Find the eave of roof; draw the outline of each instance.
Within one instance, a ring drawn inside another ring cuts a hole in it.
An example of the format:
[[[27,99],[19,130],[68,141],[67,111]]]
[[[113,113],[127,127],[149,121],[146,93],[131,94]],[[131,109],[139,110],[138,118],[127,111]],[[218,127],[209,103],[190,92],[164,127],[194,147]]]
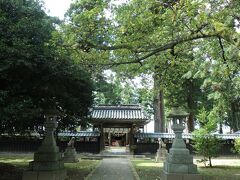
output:
[[[92,111],[91,112],[90,119],[94,121],[102,120],[105,121],[119,120],[122,121],[144,121],[142,122],[148,121],[148,119],[142,108],[138,105],[122,105],[120,106],[100,106],[94,107]]]
[[[100,133],[96,131],[80,131],[78,132],[62,132],[58,133],[58,136],[61,137],[96,137],[100,136]]]

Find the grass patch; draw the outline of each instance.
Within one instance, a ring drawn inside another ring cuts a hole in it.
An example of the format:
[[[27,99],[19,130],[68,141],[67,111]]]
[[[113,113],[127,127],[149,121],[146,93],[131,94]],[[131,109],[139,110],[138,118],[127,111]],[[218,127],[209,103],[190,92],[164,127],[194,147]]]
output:
[[[208,168],[202,167],[198,167],[198,169],[199,173],[203,175],[203,180],[240,180],[240,163],[236,166],[237,165],[232,166],[231,164],[216,165],[216,166],[211,168],[207,167]],[[161,175],[163,167],[163,163],[157,163],[152,159],[133,159],[132,162],[141,180],[160,180]]]
[[[86,160],[80,160],[80,162],[76,163],[65,163],[65,166],[67,170],[67,174],[69,178],[69,180],[83,180],[92,170],[96,168],[96,166],[101,162],[98,160],[88,160],[84,159]]]
[[[234,166],[224,165],[220,166],[218,165],[211,168],[209,167],[199,167],[198,169],[199,173],[203,175],[204,179],[205,180],[240,180],[240,166]]]
[[[22,180],[22,172],[28,168],[28,163],[32,160],[33,156],[30,154],[23,154],[19,155],[9,154],[5,154],[0,156],[0,171],[1,173],[0,180]]]
[[[9,155],[3,154],[5,155],[0,155],[0,171],[1,173],[0,180],[22,180],[22,175],[23,171],[28,169],[28,166],[29,162],[33,160],[33,155],[31,154]],[[65,167],[67,171],[68,179],[69,180],[83,180],[100,162],[100,160],[93,160],[81,159],[80,162],[76,163],[65,163]]]
[[[141,180],[160,180],[161,173],[163,165],[162,163],[157,163],[152,160],[136,159],[137,160],[132,160],[132,162]]]

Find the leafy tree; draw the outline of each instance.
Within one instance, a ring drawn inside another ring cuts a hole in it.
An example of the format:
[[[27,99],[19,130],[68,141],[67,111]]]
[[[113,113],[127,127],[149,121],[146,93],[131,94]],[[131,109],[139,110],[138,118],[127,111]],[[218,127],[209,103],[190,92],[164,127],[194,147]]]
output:
[[[132,79],[122,79],[117,75],[113,75],[113,74],[108,77],[106,75],[98,76],[98,79],[95,79],[95,103],[96,105],[101,104],[116,105],[121,104],[141,104],[149,114],[152,114],[152,98],[151,89],[147,90],[147,86],[149,87],[147,82],[144,82],[144,79],[141,79],[142,81],[141,85],[143,85],[143,87],[136,87],[135,83],[130,80]]]
[[[199,124],[200,122],[201,127],[199,130],[195,130],[194,135],[194,147],[197,153],[204,156],[203,157],[202,162],[204,162],[205,166],[207,161],[209,162],[209,166],[212,167],[212,161],[211,163],[212,157],[216,157],[219,155],[219,151],[221,147],[221,141],[216,136],[212,134],[216,129],[216,124],[215,122],[217,117],[215,112],[213,111],[209,113],[203,108],[200,112],[198,116]]]
[[[88,109],[92,101],[92,87],[90,77],[82,68],[81,66],[76,64],[69,57],[66,52],[62,51],[53,38],[56,24],[56,19],[50,17],[45,14],[41,1],[29,0],[20,2],[4,0],[0,2],[0,24],[2,25],[0,29],[0,57],[1,61],[0,66],[0,98],[0,133],[22,133],[36,129],[43,123],[43,117],[44,109],[54,106],[58,106],[63,111],[64,117],[72,117],[82,120],[87,113]],[[64,124],[70,125],[70,122]]]
[[[100,73],[96,70],[102,71],[98,67],[96,61],[97,60],[103,63],[109,60],[110,52],[106,51],[102,51],[96,47],[95,49],[95,44],[102,45],[106,44],[109,38],[109,35],[107,27],[109,27],[108,23],[110,23],[105,16],[105,10],[108,6],[108,0],[88,0],[80,1],[76,0],[70,7],[66,14],[66,23],[62,24],[61,29],[63,42],[63,46],[67,48],[71,53],[72,58],[77,62],[83,65],[86,69],[93,70],[91,73]]]
[[[142,74],[153,75],[155,82],[153,93],[156,104],[154,107],[160,117],[162,131],[164,128],[164,104],[167,108],[176,103],[186,104],[190,112],[189,125],[190,131],[192,131],[196,115],[201,107],[205,107],[210,109],[214,107],[223,107],[223,102],[213,100],[210,94],[212,89],[204,88],[205,81],[212,72],[216,73],[213,67],[224,59],[225,66],[229,61],[232,54],[226,52],[226,48],[231,47],[235,52],[235,59],[239,59],[239,34],[236,30],[239,19],[239,10],[240,2],[232,0],[228,1],[223,0],[217,1],[211,1],[207,0],[199,1],[178,1],[132,0],[119,6],[115,6],[111,1],[98,1],[88,0],[84,1],[75,1],[69,12],[66,25],[63,29],[66,35],[65,42],[67,46],[73,48],[73,56],[78,57],[79,62],[88,66],[110,68],[119,74],[138,76]],[[236,101],[237,97],[231,93],[232,101],[227,103],[223,113],[228,112],[227,121],[234,127],[237,120]],[[108,19],[105,15],[105,10],[112,11],[112,17]],[[237,74],[234,68],[229,68],[230,73]],[[207,67],[209,71],[207,76],[199,74],[205,74]],[[209,66],[209,56],[213,60]],[[227,90],[222,94],[229,94]]]
[[[201,87],[202,91],[207,95],[208,101],[212,101],[212,106],[216,109],[220,117],[221,117],[220,122],[229,125],[235,132],[238,128],[238,116],[239,108],[238,110],[239,98],[238,73],[239,69],[238,62],[239,57],[238,56],[238,50],[234,46],[223,43],[220,39],[210,43],[211,48],[209,48],[207,53],[201,54],[196,60],[200,61],[198,69],[193,76],[202,78],[204,80]],[[207,45],[203,45],[199,48],[205,49]],[[203,60],[199,59],[205,59]]]
[[[108,82],[104,75],[99,75],[95,81],[95,91],[96,89],[95,96],[95,104],[103,104],[112,105],[123,104],[121,94],[122,88],[120,82],[115,79],[112,75],[110,76],[112,77],[108,78]]]
[[[206,162],[209,162],[209,166],[212,167],[212,161],[211,161],[213,157],[217,157],[219,155],[219,151],[221,147],[221,142],[216,136],[212,135],[210,135],[204,136],[204,133],[201,133],[196,135],[194,147],[195,148],[197,153],[201,155],[203,155],[203,159],[200,161],[203,162],[205,166],[207,165]]]
[[[234,151],[238,153],[240,153],[240,138],[236,138],[234,144]]]

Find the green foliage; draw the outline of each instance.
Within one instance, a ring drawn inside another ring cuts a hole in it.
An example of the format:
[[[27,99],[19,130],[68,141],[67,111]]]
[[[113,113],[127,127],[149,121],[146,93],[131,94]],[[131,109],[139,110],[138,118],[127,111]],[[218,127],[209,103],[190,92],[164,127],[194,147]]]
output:
[[[221,147],[221,141],[212,133],[216,131],[217,125],[217,119],[218,117],[214,111],[208,112],[203,108],[199,113],[198,117],[197,117],[201,126],[202,127],[198,130],[195,130],[194,133],[194,147],[197,153],[203,156],[203,159],[200,161],[204,162],[204,163],[206,167],[206,162],[209,161],[209,166],[212,167],[212,163],[211,161],[212,157],[216,157],[219,155],[219,151]]]
[[[44,110],[52,106],[58,106],[63,112],[65,120],[62,123],[65,128],[73,125],[79,124],[87,114],[88,108],[92,102],[92,85],[90,76],[80,65],[75,63],[68,55],[67,51],[63,51],[59,43],[54,42],[57,39],[55,31],[56,19],[50,17],[45,14],[43,7],[40,1],[28,0],[21,2],[4,0],[0,2],[0,24],[2,25],[0,29],[0,57],[1,61],[0,66],[0,133],[23,133],[27,131],[37,130],[38,126],[42,126],[44,120],[43,117]]]
[[[123,89],[121,85],[119,80],[116,79],[112,76],[107,80],[105,76],[103,75],[99,75],[95,81],[95,88],[96,92],[95,93],[95,104],[106,104],[111,105],[123,104],[122,100],[121,93]]]
[[[136,87],[135,83],[130,80],[132,79],[123,79],[115,75],[112,74],[107,76],[105,75],[98,75],[96,79],[95,80],[95,103],[96,105],[101,104],[116,105],[121,104],[141,104],[145,109],[148,114],[152,114],[152,94],[151,89],[147,89],[147,83],[143,81],[145,80],[141,78],[142,82],[141,85],[143,85],[143,87]]]
[[[203,161],[206,167],[206,162],[209,162],[209,166],[212,167],[212,163],[211,160],[213,157],[217,157],[219,155],[219,151],[221,147],[221,142],[216,136],[208,134],[206,135],[201,133],[197,133],[195,138],[194,139],[194,143],[195,141],[194,147],[197,153],[203,156],[203,158],[201,161],[202,163]]]
[[[218,115],[214,109],[213,110],[209,112],[203,108],[199,111],[198,117],[197,115],[197,118],[199,122],[201,127],[199,131],[203,130],[201,131],[205,132],[204,131],[209,134],[210,133],[215,132],[217,128],[218,117],[219,119]]]
[[[154,90],[150,90],[146,97],[160,91],[164,93],[165,107],[168,109],[176,105],[186,106],[190,114],[189,122],[193,125],[199,110],[204,106],[208,112],[214,108],[221,117],[218,121],[231,126],[235,132],[239,127],[239,78],[239,34],[236,30],[239,25],[240,2],[236,1],[227,1],[223,0],[215,1],[204,0],[200,1],[178,1],[132,0],[120,5],[114,5],[114,1],[76,0],[71,6],[66,17],[66,22],[61,28],[63,45],[71,50],[71,57],[75,59],[78,63],[83,64],[86,68],[94,71],[93,75],[96,76],[95,72],[104,70],[108,68],[112,69],[120,77],[130,77],[148,75],[155,77]],[[127,94],[125,98],[118,93],[121,88],[119,85],[108,87],[105,94],[102,90],[96,95],[99,103],[131,102],[138,97],[142,96],[142,91],[134,92],[128,85],[125,92]],[[106,16],[106,11],[111,11],[111,17]],[[111,97],[108,98],[107,91]],[[134,95],[133,99],[130,98]]]
[[[240,153],[240,138],[236,138],[234,142],[234,151],[237,151],[235,152]]]
[[[109,43],[110,40],[109,35],[110,30],[107,29],[110,23],[105,16],[105,9],[108,8],[108,0],[88,0],[80,1],[76,0],[74,4],[73,2],[66,14],[66,23],[62,24],[61,29],[61,34],[63,42],[64,47],[68,49],[72,58],[78,63],[82,64],[85,68],[93,70],[92,73],[97,72],[98,68],[98,64],[101,64],[109,61],[110,52],[106,51],[102,51],[97,47]]]
[[[65,114],[60,123],[60,128],[73,128],[84,120],[88,109],[92,102],[92,93],[93,87],[91,77],[95,82],[95,104],[141,103],[148,111],[152,112],[153,95],[160,91],[164,94],[166,110],[176,105],[185,106],[190,114],[189,122],[193,123],[197,118],[197,114],[203,115],[200,109],[204,107],[207,112],[205,121],[200,122],[209,133],[214,129],[217,123],[227,124],[235,131],[239,130],[240,110],[239,48],[240,38],[237,29],[239,22],[240,5],[239,1],[211,1],[207,0],[199,1],[180,1],[132,0],[117,6],[114,1],[104,0],[75,0],[66,14],[65,22],[61,23],[58,19],[49,17],[44,12],[42,2],[37,0],[13,1],[1,0],[0,5],[0,61],[0,106],[1,124],[0,131],[10,127],[9,132],[16,132],[22,129],[33,129],[43,122],[41,114],[46,104],[58,105]],[[131,81],[136,76],[144,77],[147,81],[153,76],[155,81],[153,90],[148,84],[143,82],[141,88],[136,88]],[[102,76],[104,70],[110,69],[116,74],[116,78],[106,78]],[[111,12],[111,17],[108,17],[106,12]]]

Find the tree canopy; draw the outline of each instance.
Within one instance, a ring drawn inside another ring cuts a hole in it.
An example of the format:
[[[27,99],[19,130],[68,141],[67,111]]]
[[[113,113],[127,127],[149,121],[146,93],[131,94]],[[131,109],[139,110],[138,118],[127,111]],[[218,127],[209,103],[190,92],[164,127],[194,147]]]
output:
[[[0,66],[0,133],[21,133],[32,130],[37,130],[43,123],[44,110],[56,106],[62,111],[63,118],[61,118],[60,127],[65,128],[72,127],[80,122],[87,115],[88,109],[92,102],[92,86],[90,74],[85,71],[82,67],[74,62],[66,51],[62,50],[60,43],[55,41],[58,40],[56,30],[58,19],[47,16],[43,8],[41,1],[27,0],[22,2],[2,0],[0,4],[0,57],[1,61]]]
[[[239,26],[240,2],[235,0],[221,0],[217,1],[203,0],[129,0],[119,4],[112,0],[75,0],[66,14],[63,23],[54,18],[49,17],[44,13],[41,1],[27,0],[20,4],[16,1],[1,1],[0,34],[1,32],[0,49],[1,62],[0,71],[0,82],[5,85],[0,90],[0,101],[4,117],[2,121],[10,122],[14,119],[23,118],[20,114],[26,114],[30,111],[29,117],[34,117],[47,104],[51,103],[56,104],[63,109],[66,115],[63,117],[72,117],[74,123],[77,117],[84,117],[92,101],[92,91],[95,86],[95,103],[115,104],[120,103],[142,103],[150,111],[153,107],[156,121],[161,121],[156,131],[164,131],[164,118],[169,108],[176,105],[185,107],[189,111],[188,128],[190,132],[194,130],[194,124],[203,107],[209,113],[214,112],[218,114],[216,123],[227,124],[235,131],[239,128],[239,106],[240,102],[239,87],[239,54],[240,41]],[[142,83],[142,88],[136,88],[128,83],[137,76],[144,77],[140,80],[152,78],[154,82],[152,86]],[[103,75],[108,68],[115,73],[115,77],[107,80]],[[91,79],[96,83],[93,87],[91,83]]]
[[[209,112],[218,107],[218,112],[221,116],[221,121],[230,125],[234,130],[238,129],[238,113],[237,104],[239,104],[239,79],[239,47],[240,43],[239,26],[239,10],[240,2],[233,0],[221,0],[217,1],[203,0],[190,1],[180,0],[176,1],[150,0],[130,0],[118,5],[111,1],[98,1],[88,0],[80,1],[76,0],[72,5],[66,17],[66,24],[62,27],[64,34],[66,47],[72,50],[74,56],[80,63],[94,68],[105,69],[109,68],[117,73],[118,76],[132,77],[142,75],[153,75],[155,83],[153,93],[155,94],[157,106],[155,106],[155,111],[159,111],[159,109],[167,109],[174,105],[185,106],[190,113],[189,122],[189,131],[193,130],[197,115],[201,108],[205,107]],[[166,108],[163,108],[163,101]],[[163,110],[159,114],[164,114]]]

